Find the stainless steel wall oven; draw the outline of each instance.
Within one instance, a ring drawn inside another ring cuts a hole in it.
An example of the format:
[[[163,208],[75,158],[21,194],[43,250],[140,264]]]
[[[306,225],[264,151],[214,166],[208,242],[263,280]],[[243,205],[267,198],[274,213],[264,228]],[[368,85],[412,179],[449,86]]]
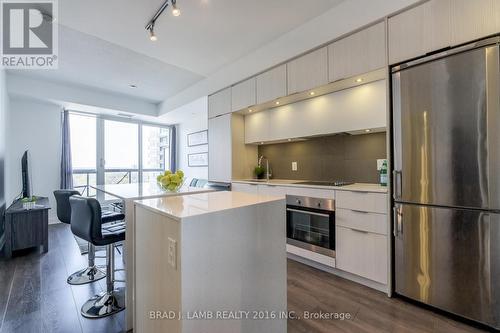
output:
[[[287,195],[286,197],[287,207],[287,243],[296,246],[328,256],[335,257],[335,210],[334,199],[326,199]]]

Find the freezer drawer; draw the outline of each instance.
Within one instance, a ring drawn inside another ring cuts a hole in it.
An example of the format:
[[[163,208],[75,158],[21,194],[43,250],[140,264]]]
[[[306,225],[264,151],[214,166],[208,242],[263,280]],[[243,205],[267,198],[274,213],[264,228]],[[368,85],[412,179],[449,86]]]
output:
[[[397,204],[394,209],[395,259],[395,291],[399,294],[456,314],[500,328],[500,215],[484,211],[433,207],[418,205],[403,205]]]

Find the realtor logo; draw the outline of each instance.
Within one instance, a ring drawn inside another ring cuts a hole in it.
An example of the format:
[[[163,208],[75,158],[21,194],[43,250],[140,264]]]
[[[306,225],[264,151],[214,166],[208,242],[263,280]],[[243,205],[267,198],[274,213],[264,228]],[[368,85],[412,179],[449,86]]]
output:
[[[16,69],[36,69],[41,68],[46,69],[57,68],[57,33],[56,14],[57,4],[55,0],[43,0],[27,2],[16,0],[1,0],[1,14],[2,22],[1,27],[2,45],[2,67]]]

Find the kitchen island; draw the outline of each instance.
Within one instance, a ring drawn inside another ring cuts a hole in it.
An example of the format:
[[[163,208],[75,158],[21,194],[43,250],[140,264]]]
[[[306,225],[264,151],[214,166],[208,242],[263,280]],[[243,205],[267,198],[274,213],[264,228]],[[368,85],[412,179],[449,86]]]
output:
[[[125,214],[126,230],[126,238],[124,246],[124,250],[126,290],[126,327],[129,331],[134,328],[134,317],[133,319],[134,307],[135,269],[134,261],[135,235],[134,200],[172,196],[177,196],[201,193],[212,192],[212,189],[183,186],[179,190],[174,192],[166,190],[153,181],[152,183],[111,184],[90,186],[97,191],[97,197],[100,201],[112,199],[121,199],[124,205],[123,210]]]
[[[192,195],[135,201],[136,239],[135,253],[136,263],[136,331],[141,332],[204,332],[209,333],[262,332],[285,333],[287,328],[286,314],[287,304],[285,213],[285,198],[234,192],[215,192]]]

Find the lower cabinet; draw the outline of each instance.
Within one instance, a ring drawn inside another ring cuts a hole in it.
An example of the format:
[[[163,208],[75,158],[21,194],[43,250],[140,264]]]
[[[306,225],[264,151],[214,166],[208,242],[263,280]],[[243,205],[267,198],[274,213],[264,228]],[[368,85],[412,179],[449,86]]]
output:
[[[258,184],[252,184],[236,183],[232,183],[232,191],[237,192],[241,192],[254,194],[258,194],[259,192],[259,188]]]
[[[372,233],[365,231],[337,226],[336,229],[336,267],[341,270],[378,282],[382,284],[387,284],[387,277],[388,273],[387,268],[387,236],[379,234]]]

